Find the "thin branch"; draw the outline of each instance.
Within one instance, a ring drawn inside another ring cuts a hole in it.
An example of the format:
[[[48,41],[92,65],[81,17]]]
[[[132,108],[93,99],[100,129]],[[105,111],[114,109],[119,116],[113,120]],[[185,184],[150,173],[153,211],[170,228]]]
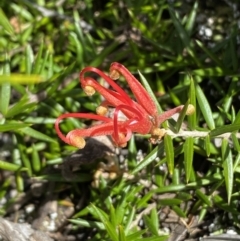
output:
[[[179,133],[175,133],[169,129],[167,129],[166,131],[165,129],[165,134],[166,134],[172,137],[172,138],[181,137],[193,137],[198,138],[198,137],[202,138],[200,137],[205,137],[209,135],[210,131],[195,131],[197,130],[191,131],[180,131]],[[213,136],[216,138],[224,138],[228,139],[231,135],[233,133],[228,132],[223,134],[222,134],[218,136]],[[237,138],[240,138],[240,133],[238,133],[236,134]]]

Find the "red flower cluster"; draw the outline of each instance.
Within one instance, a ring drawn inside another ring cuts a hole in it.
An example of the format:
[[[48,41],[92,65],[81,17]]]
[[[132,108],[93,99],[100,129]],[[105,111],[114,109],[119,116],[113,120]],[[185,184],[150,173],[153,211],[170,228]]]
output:
[[[171,109],[161,114],[158,113],[156,105],[148,93],[136,78],[121,64],[115,62],[111,64],[109,76],[100,70],[94,67],[85,67],[80,73],[80,83],[85,93],[89,96],[93,95],[96,91],[102,95],[105,99],[96,110],[96,114],[84,113],[70,113],[64,114],[58,117],[55,123],[55,128],[58,135],[62,140],[68,144],[82,149],[85,145],[84,137],[88,137],[104,135],[109,135],[118,147],[125,147],[133,133],[146,134],[151,134],[151,141],[155,142],[163,136],[163,132],[159,127],[161,123],[168,119],[173,115],[180,112],[183,108],[183,106],[179,106],[173,109]],[[59,124],[61,120],[69,117],[89,119],[101,121],[102,123],[85,129],[77,129],[70,131],[66,136],[60,131]],[[126,80],[136,100],[131,99],[123,89],[115,82],[120,76],[121,74]],[[101,85],[93,77],[85,77],[85,72],[94,72],[104,79],[112,88],[108,89]],[[114,113],[112,118],[106,116],[109,106],[114,108]],[[120,112],[126,116],[125,120],[120,120],[119,116]],[[189,110],[187,114],[189,114],[193,111]]]

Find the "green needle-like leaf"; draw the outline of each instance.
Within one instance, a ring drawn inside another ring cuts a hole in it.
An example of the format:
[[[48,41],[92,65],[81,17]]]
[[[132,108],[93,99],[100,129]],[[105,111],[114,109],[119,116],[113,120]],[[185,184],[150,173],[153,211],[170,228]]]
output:
[[[74,224],[76,224],[83,227],[92,228],[96,228],[100,230],[105,230],[105,228],[103,224],[104,223],[94,221],[90,221],[84,220],[80,218],[78,219],[67,219]]]
[[[205,138],[205,148],[207,156],[209,157],[211,152],[211,142],[210,137],[208,134]]]
[[[119,225],[118,228],[119,241],[127,241],[124,230],[123,226]]]
[[[14,34],[14,32],[13,28],[5,14],[1,8],[0,9],[0,26],[2,26],[5,30],[6,31],[12,35]]]
[[[192,170],[193,166],[192,168],[193,159],[194,145],[194,141],[193,137],[188,137],[185,142],[184,145],[184,161],[186,176],[186,182],[188,182],[190,178]]]
[[[11,87],[10,83],[6,82],[5,81],[0,87],[1,87],[0,98],[0,112],[5,116],[7,114],[9,106],[11,95]],[[9,75],[10,75],[10,66],[9,59],[8,55],[5,55],[5,62],[3,68],[3,75],[4,73],[5,77]],[[4,80],[6,81],[6,79]]]
[[[189,97],[189,104],[192,104],[195,108],[195,112],[188,116],[188,125],[190,129],[191,130],[195,130],[196,128],[196,124],[197,126],[196,121],[197,123],[196,117],[197,113],[196,108],[196,91],[194,80],[193,81],[192,76],[188,77],[190,78],[190,82]]]
[[[203,43],[202,44],[199,40],[195,40],[197,44],[208,56],[209,57],[214,61],[215,61],[215,62],[218,66],[222,66],[222,64],[216,55],[207,48],[205,47]]]
[[[176,129],[178,133],[180,130],[185,117],[189,104],[189,101],[187,101],[185,105],[184,106],[184,107],[180,113],[180,114],[177,121],[176,125]]]
[[[132,172],[132,174],[138,173],[140,171],[145,167],[155,160],[156,159],[158,155],[162,155],[164,152],[164,146],[163,142],[161,143],[156,147],[152,150],[152,152],[147,155],[136,167]]]
[[[30,126],[30,124],[20,123],[8,123],[0,125],[0,132],[13,131],[17,129],[25,128],[29,126]]]
[[[210,200],[208,196],[203,193],[202,192],[201,190],[197,189],[196,192],[197,197],[204,203],[209,207],[213,206],[212,205]]]
[[[9,84],[31,84],[43,82],[43,77],[39,75],[31,75],[15,74],[7,75],[5,74],[0,76],[0,85]]]
[[[153,234],[157,236],[158,236],[158,227],[156,228],[154,224],[152,219],[147,216],[144,216],[144,222],[147,227],[151,232]]]
[[[213,114],[210,107],[209,103],[207,99],[199,85],[196,85],[196,94],[198,103],[205,120],[209,128],[212,130],[215,128],[215,124],[213,118]]]
[[[228,203],[230,203],[232,193],[233,185],[233,177],[234,177],[232,153],[228,143],[228,140],[224,138],[222,142],[221,150],[222,152],[223,170],[227,192],[228,199]]]
[[[197,14],[198,14],[198,1],[195,1],[195,2],[189,15],[186,23],[186,31],[187,31],[189,36],[190,36],[194,28],[194,26]]]
[[[210,137],[218,136],[226,133],[230,133],[236,131],[240,129],[240,124],[228,124],[230,125],[226,125],[218,127],[217,128],[213,130],[209,133]]]
[[[187,187],[185,185],[181,184],[177,185],[172,185],[166,186],[159,188],[158,188],[152,191],[155,193],[159,193],[174,192],[183,190]]]
[[[141,230],[137,231],[133,233],[132,233],[126,237],[127,239],[127,241],[131,241],[142,240],[142,235],[147,231],[145,230]]]
[[[56,140],[38,131],[33,129],[30,127],[24,127],[26,128],[22,128],[20,131],[25,134],[34,138],[36,138],[36,139],[45,141],[50,142],[56,143]]]
[[[18,192],[23,192],[24,190],[24,181],[22,175],[20,171],[16,171],[18,172],[15,172],[15,176],[16,184]]]
[[[171,207],[173,211],[175,211],[178,216],[184,218],[186,218],[186,214],[185,214],[183,209],[182,209],[178,206],[176,205],[174,205]]]
[[[141,81],[143,85],[151,97],[154,101],[158,109],[159,113],[162,113],[163,111],[160,104],[157,99],[147,80],[141,73],[142,72],[138,71]]]
[[[34,144],[32,146],[33,149],[32,154],[32,165],[33,169],[36,173],[40,171],[41,169],[41,163],[40,159],[39,154]]]
[[[169,6],[169,12],[172,19],[174,25],[179,35],[179,36],[188,52],[198,66],[200,65],[200,63],[194,52],[193,48],[191,46],[191,41],[186,30],[185,29],[182,25],[178,18],[177,19],[176,13],[173,8]]]
[[[41,44],[38,51],[37,56],[34,63],[33,70],[33,74],[40,74],[41,66],[42,59],[43,47],[44,44],[42,40],[41,43]]]
[[[108,219],[106,213],[105,213],[94,205],[92,203],[91,205],[92,209],[93,209],[99,218],[103,223],[107,232],[111,239],[111,240],[116,241],[118,241],[118,235],[116,231],[116,227],[114,227]]]
[[[16,171],[17,171],[22,167],[16,164],[4,161],[1,161],[0,159],[0,169],[11,171],[15,172]]]
[[[179,205],[182,203],[182,200],[174,198],[170,199],[171,198],[167,199],[168,198],[159,200],[159,203],[164,206],[168,206]]]
[[[171,136],[167,135],[165,135],[164,138],[164,146],[166,154],[166,158],[169,171],[169,172],[172,176],[173,173],[174,167],[174,155],[173,142]]]

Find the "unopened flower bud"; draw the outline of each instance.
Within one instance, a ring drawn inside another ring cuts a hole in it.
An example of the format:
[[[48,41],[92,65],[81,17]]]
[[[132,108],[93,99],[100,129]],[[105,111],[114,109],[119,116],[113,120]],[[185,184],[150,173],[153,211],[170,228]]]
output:
[[[186,112],[186,115],[190,115],[194,113],[195,111],[195,107],[191,104],[189,104]]]

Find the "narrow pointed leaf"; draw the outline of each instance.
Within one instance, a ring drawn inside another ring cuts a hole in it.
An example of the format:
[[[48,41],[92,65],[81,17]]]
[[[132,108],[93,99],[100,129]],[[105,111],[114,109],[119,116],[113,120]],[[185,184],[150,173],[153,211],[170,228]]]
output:
[[[14,32],[13,28],[5,14],[1,8],[0,9],[0,27],[1,25],[4,29],[4,30],[13,35],[14,33]]]
[[[228,124],[230,125],[226,125],[218,127],[217,128],[213,130],[209,133],[210,137],[218,136],[223,134],[226,133],[230,133],[236,131],[240,129],[240,124]]]
[[[237,209],[235,205],[229,205],[223,198],[218,195],[214,195],[212,199],[215,205],[227,212],[234,214],[239,215],[239,211]]]
[[[208,56],[208,58],[209,56],[211,60],[212,59],[218,66],[222,66],[222,64],[218,57],[212,52],[202,44],[199,40],[195,40],[197,44]]]
[[[177,17],[176,13],[173,8],[169,6],[169,12],[174,25],[178,33],[178,34],[184,45],[184,46],[190,55],[194,60],[199,67],[200,64],[198,58],[196,58],[195,54],[192,48],[191,47],[191,40],[186,30],[181,23]]]
[[[167,198],[165,199],[161,199],[157,202],[160,204],[164,206],[168,206],[179,205],[182,203],[182,200],[175,198],[169,199],[171,198],[167,199]]]
[[[175,205],[171,207],[173,211],[175,211],[178,216],[184,218],[186,218],[186,214],[184,213],[183,208],[182,210],[179,206]]]
[[[195,108],[195,112],[192,114],[188,116],[188,125],[190,129],[191,130],[195,130],[196,128],[196,121],[197,123],[196,116],[196,112],[197,114],[196,107],[196,94],[194,80],[193,81],[192,76],[190,76],[190,81],[189,98],[189,104],[192,104]]]
[[[40,74],[41,64],[42,58],[43,46],[44,44],[42,40],[41,43],[41,44],[38,51],[37,56],[34,63],[33,70],[33,74]]]
[[[150,219],[151,217],[153,227],[157,234],[158,236],[159,222],[158,213],[156,207],[155,207],[151,210]]]
[[[233,185],[233,174],[234,176],[233,169],[233,164],[232,153],[228,143],[228,141],[227,139],[223,139],[222,142],[221,150],[222,152],[223,170],[227,192],[228,199],[228,203],[230,203],[232,193]]]
[[[43,133],[33,129],[30,127],[24,127],[26,128],[22,128],[20,131],[25,134],[39,140],[47,141],[48,142],[52,142],[56,143],[56,140],[44,134]]]
[[[103,51],[99,53],[89,65],[94,67],[98,66],[103,62],[106,57],[110,55],[110,53],[112,53],[119,45],[120,44],[116,41],[114,41],[114,42],[102,50]]]
[[[181,184],[177,185],[172,185],[166,186],[159,188],[153,190],[154,193],[159,193],[174,192],[183,190],[187,187],[185,185]]]
[[[211,152],[211,142],[210,137],[208,134],[205,138],[205,150],[208,157],[210,156]]]
[[[198,13],[198,1],[195,1],[195,2],[189,15],[187,21],[186,26],[186,30],[189,36],[191,36],[192,31],[193,31],[196,18],[196,17]]]
[[[138,71],[141,81],[144,87],[148,92],[151,97],[154,101],[158,109],[159,113],[162,113],[163,111],[158,100],[157,99],[153,91],[145,77],[142,75],[140,71]]]
[[[193,160],[194,146],[194,141],[193,137],[188,137],[185,142],[184,145],[184,161],[186,176],[186,182],[188,182],[190,178],[193,166],[192,168],[192,164]]]
[[[103,223],[105,224],[104,225],[106,229],[106,230],[112,241],[119,241],[118,238],[117,232],[116,231],[116,227],[115,227],[110,223],[112,222],[107,221]]]
[[[26,47],[25,54],[25,62],[26,74],[31,74],[32,70],[32,66],[34,58],[33,51],[31,47],[32,46],[28,44]]]
[[[159,156],[162,156],[164,152],[164,147],[163,142],[161,143],[156,147],[152,150],[152,152],[147,155],[136,167],[132,172],[132,174],[134,174],[140,171],[152,162]]]
[[[156,228],[152,221],[148,216],[144,216],[143,219],[145,224],[149,230],[152,234],[157,236],[158,234],[158,229],[156,229]]]
[[[202,90],[199,85],[196,85],[196,94],[198,103],[204,118],[209,128],[212,130],[215,128],[215,124],[213,118],[213,114],[211,110],[210,106]]]
[[[58,174],[54,174],[50,173],[50,174],[43,175],[34,177],[33,180],[35,179],[36,181],[47,180],[55,182],[66,182],[66,179],[62,176],[64,175]],[[77,176],[77,175],[72,177],[71,182],[79,183],[80,182],[86,183],[87,182],[92,181],[92,176],[86,173],[81,173],[81,175]]]
[[[9,105],[11,92],[11,85],[8,83],[4,83],[6,84],[2,84],[1,89],[1,95],[0,104],[1,110],[0,108],[1,113],[5,116],[7,113]]]
[[[114,226],[109,221],[107,217],[106,213],[105,213],[100,209],[95,206],[96,205],[91,204],[91,208],[93,209],[95,213],[98,217],[103,223],[107,232],[111,239],[111,240],[116,241],[118,241],[118,236],[116,231],[116,227],[112,227]]]
[[[164,146],[166,154],[166,158],[169,171],[169,172],[172,176],[173,173],[174,167],[174,155],[173,142],[171,136],[167,135],[165,135],[164,138]]]
[[[142,198],[138,200],[136,205],[138,209],[139,208],[142,208],[147,206],[148,204],[148,202],[151,198],[153,194],[150,192],[147,193],[147,194],[142,197]]]
[[[219,67],[206,68],[196,69],[191,72],[193,75],[197,75],[205,77],[214,76],[223,76],[228,75],[239,76],[239,74],[235,74],[235,73],[228,70],[226,70],[218,66]]]
[[[20,152],[21,160],[23,165],[26,169],[27,172],[30,178],[32,175],[32,167],[29,159],[26,153],[26,149],[25,144],[20,143],[20,141],[18,141],[18,147]]]
[[[235,159],[233,168],[234,170],[234,172],[239,165],[240,161],[240,154],[239,152]]]
[[[0,169],[11,171],[15,171],[14,172],[19,170],[19,169],[22,167],[16,164],[0,160]]]
[[[0,76],[0,86],[6,84],[31,84],[43,82],[44,80],[42,76],[34,74],[28,75],[19,74],[15,74],[7,75],[5,74]]]
[[[1,85],[0,100],[0,112],[5,116],[7,113],[10,101],[11,93],[11,87],[10,83],[6,82]],[[9,58],[7,54],[5,57],[5,62],[3,68],[3,73],[5,76],[5,77],[9,75],[10,73],[10,67]]]
[[[155,236],[144,238],[133,240],[136,241],[167,241],[169,236],[167,235],[163,235],[159,236]]]
[[[30,124],[20,123],[8,123],[0,125],[0,132],[13,131],[15,131],[17,129],[25,128],[30,126]]]
[[[187,101],[185,105],[184,106],[184,107],[180,113],[180,114],[177,121],[176,125],[176,129],[178,133],[180,130],[184,119],[189,105],[189,101]]]
[[[213,206],[212,205],[208,196],[201,192],[201,190],[197,189],[196,192],[196,196],[204,203],[209,207]]]
[[[80,218],[78,219],[67,219],[74,224],[79,225],[85,227],[92,228],[96,228],[100,230],[105,230],[105,228],[103,224],[103,223],[95,221],[90,221],[84,220]]]
[[[204,220],[205,217],[208,212],[208,208],[203,206],[200,211],[199,217],[199,221],[200,223],[203,219]]]
[[[41,163],[38,151],[37,150],[35,145],[33,143],[32,148],[33,148],[32,155],[32,163],[33,169],[35,172],[39,172],[41,169]]]
[[[233,124],[240,124],[240,110],[239,110],[234,120]]]
[[[20,101],[15,104],[9,109],[8,110],[7,115],[6,113],[6,118],[10,118],[14,117],[19,114],[28,113],[32,111],[34,109],[36,109],[36,103],[26,103],[29,102],[28,100],[24,103]]]
[[[18,171],[16,172],[15,173],[15,177],[16,185],[18,192],[23,192],[24,190],[24,181],[21,175],[21,173],[22,172]]]
[[[142,235],[147,231],[145,230],[141,230],[137,231],[133,233],[132,233],[126,237],[127,239],[127,241],[131,241],[142,240]]]
[[[130,230],[131,225],[134,219],[135,213],[136,213],[136,209],[137,208],[133,207],[130,209],[130,213],[127,215],[125,225],[125,231],[127,235]]]
[[[109,217],[112,225],[116,227],[118,225],[118,221],[116,215],[116,211],[113,205],[112,206],[112,202],[111,200],[110,209],[110,216]]]
[[[239,152],[240,152],[240,148],[239,141],[236,135],[236,133],[232,133],[231,136],[231,138],[233,142],[234,149],[238,151]]]
[[[124,231],[123,227],[120,225],[118,227],[118,233],[119,239],[117,240],[122,241],[127,241]]]

